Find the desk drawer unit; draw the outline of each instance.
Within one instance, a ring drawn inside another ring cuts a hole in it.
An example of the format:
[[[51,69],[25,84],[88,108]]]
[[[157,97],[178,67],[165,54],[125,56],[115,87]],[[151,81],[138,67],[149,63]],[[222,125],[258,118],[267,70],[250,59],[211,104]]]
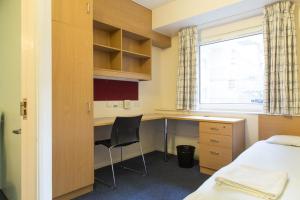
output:
[[[202,144],[199,148],[200,150],[201,166],[204,167],[211,169],[218,169],[228,164],[232,161],[232,150],[230,149],[213,146]]]
[[[228,135],[232,135],[232,124],[217,123],[205,122],[201,122],[200,125],[200,129],[202,132],[215,134]]]
[[[232,138],[231,136],[227,136],[223,135],[213,134],[201,133],[200,138],[200,143],[212,146],[227,148],[231,149],[232,147]]]
[[[227,165],[241,153],[244,149],[245,140],[244,131],[244,120],[238,119],[234,120],[232,119],[227,121],[224,117],[224,121],[216,122],[211,122],[201,121],[199,125],[199,158],[200,172],[207,174],[212,174],[219,169]]]

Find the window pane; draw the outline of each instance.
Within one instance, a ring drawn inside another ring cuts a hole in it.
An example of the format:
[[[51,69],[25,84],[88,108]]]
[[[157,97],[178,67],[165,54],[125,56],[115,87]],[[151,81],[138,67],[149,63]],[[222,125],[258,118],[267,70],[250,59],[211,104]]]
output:
[[[200,88],[201,86],[200,95],[200,103],[207,104],[261,104],[263,101],[264,73],[264,63],[263,40],[262,34],[261,34],[225,41],[200,46]]]

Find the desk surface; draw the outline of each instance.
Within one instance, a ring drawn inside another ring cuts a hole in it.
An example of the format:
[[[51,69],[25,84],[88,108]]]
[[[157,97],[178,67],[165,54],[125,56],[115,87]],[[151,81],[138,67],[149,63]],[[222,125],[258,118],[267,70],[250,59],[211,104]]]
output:
[[[142,121],[147,121],[154,120],[165,119],[190,121],[194,121],[201,122],[199,121],[208,122],[214,122],[229,123],[233,123],[237,122],[244,121],[244,119],[236,118],[232,118],[214,117],[210,117],[193,115],[167,114],[160,113],[162,114],[156,113],[158,114],[144,114],[142,118]],[[94,121],[94,127],[100,126],[111,125],[114,123],[115,117],[106,117],[102,118],[95,118]]]

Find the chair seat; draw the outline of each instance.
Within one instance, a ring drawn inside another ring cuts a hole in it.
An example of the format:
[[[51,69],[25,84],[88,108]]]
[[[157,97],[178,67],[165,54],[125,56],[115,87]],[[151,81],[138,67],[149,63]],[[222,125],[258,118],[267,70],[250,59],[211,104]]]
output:
[[[112,147],[111,143],[111,139],[107,139],[105,140],[99,140],[94,142],[95,146],[98,145],[103,145],[107,147],[108,148]],[[119,147],[126,146],[139,142],[138,139],[137,141],[133,141],[121,144],[114,146],[115,147]]]
[[[107,147],[108,148],[112,147],[111,146],[111,139],[107,139],[105,140],[101,140],[95,141],[95,145],[103,145]]]

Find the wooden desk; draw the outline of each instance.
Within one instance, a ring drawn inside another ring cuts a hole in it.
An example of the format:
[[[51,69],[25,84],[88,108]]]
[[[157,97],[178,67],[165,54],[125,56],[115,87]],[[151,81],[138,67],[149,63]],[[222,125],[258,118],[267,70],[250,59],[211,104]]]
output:
[[[147,114],[143,115],[142,121],[160,120],[164,120],[164,160],[167,161],[168,147],[168,120],[180,120],[187,121],[204,122],[213,123],[228,124],[232,124],[243,123],[244,119],[231,118],[215,117],[210,117],[193,115],[189,115],[171,114],[166,114],[160,113],[162,114]],[[115,117],[106,117],[104,118],[95,118],[94,121],[94,127],[102,126],[111,125],[115,122]]]
[[[115,117],[105,117],[103,118],[95,118],[94,121],[94,127],[101,126],[112,125],[114,123],[115,119]],[[164,119],[164,115],[160,114],[145,114],[144,116],[143,114],[142,121],[149,121],[153,120]]]
[[[168,114],[159,114],[153,113],[155,114],[147,114],[143,115],[142,120],[143,121],[147,121],[163,119],[176,120],[192,121],[201,122],[199,121],[206,122],[226,122],[233,123],[241,121],[244,121],[244,119],[229,118],[213,117],[200,116],[192,115],[188,115]],[[95,118],[94,121],[94,127],[101,126],[111,125],[114,123],[115,119],[115,117],[104,117],[102,118]]]

